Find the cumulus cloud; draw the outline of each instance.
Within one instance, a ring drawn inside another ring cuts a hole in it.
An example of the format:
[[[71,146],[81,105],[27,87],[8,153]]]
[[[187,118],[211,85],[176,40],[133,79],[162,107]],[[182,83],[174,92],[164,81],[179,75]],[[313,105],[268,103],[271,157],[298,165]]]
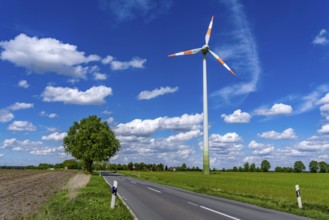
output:
[[[199,130],[193,130],[191,131],[183,132],[176,135],[169,136],[169,137],[165,139],[165,141],[170,142],[182,142],[190,140],[197,137],[201,135],[201,131]]]
[[[328,93],[324,96],[319,100],[318,100],[317,104],[319,105],[329,103],[329,93]]]
[[[280,140],[283,139],[296,139],[297,137],[294,131],[294,129],[290,128],[288,128],[281,133],[271,130],[273,131],[270,131],[264,132],[260,134],[257,135],[260,137],[266,139]]]
[[[18,82],[18,86],[24,88],[28,88],[30,86],[28,82],[25,80],[21,80]]]
[[[85,56],[85,53],[77,50],[77,46],[63,43],[56,39],[52,38],[46,38],[30,37],[24,34],[19,34],[14,39],[7,41],[1,41],[0,45],[3,49],[0,55],[1,59],[11,62],[18,66],[23,67],[33,72],[41,74],[50,72],[74,78],[81,78],[85,80],[88,68],[82,65],[94,61],[99,61],[100,57],[96,55]]]
[[[96,72],[94,74],[94,80],[106,80],[107,79],[107,75],[105,74],[100,73]]]
[[[159,89],[155,89],[151,91],[145,91],[147,90],[140,92],[139,96],[138,94],[138,99],[141,100],[147,100],[155,98],[159,96],[171,93],[176,93],[174,92],[178,91],[178,87],[170,88],[172,87],[160,87]]]
[[[110,87],[102,86],[94,86],[89,89],[85,91],[80,91],[76,88],[60,87],[47,86],[41,95],[43,97],[43,101],[46,102],[63,102],[67,104],[88,105],[97,105],[105,103],[105,98],[110,95],[112,95],[112,90]]]
[[[216,145],[222,146],[223,143],[235,143],[240,141],[241,139],[241,138],[237,133],[233,132],[231,133],[227,133],[223,135],[218,134],[214,134],[210,135],[209,141],[211,146],[218,146]]]
[[[169,118],[170,117],[161,117],[153,119],[148,119],[144,120],[138,119],[134,119],[133,121],[126,123],[121,123],[116,126],[115,131],[117,135],[126,136],[134,135],[135,136],[149,136],[157,131],[162,130],[173,130],[177,131],[182,130],[196,130],[201,127],[200,123],[203,121],[202,114],[197,114],[191,115],[185,114],[181,116]]]
[[[264,147],[264,144],[260,143],[258,143],[254,140],[253,140],[249,143],[248,147],[251,149],[255,149]]]
[[[325,124],[327,125],[323,125],[321,128],[321,129],[318,130],[318,133],[325,134],[329,134],[329,124]]]
[[[18,110],[25,109],[33,108],[34,106],[34,104],[32,103],[26,103],[16,102],[16,103],[8,107],[8,109],[14,111]]]
[[[34,149],[29,152],[30,154],[39,155],[48,155],[53,153],[58,150],[56,148],[52,148],[48,147],[49,148],[38,149]]]
[[[144,68],[144,64],[145,64],[147,60],[146,59],[142,59],[138,57],[134,57],[132,60],[128,61],[124,61],[112,60],[110,63],[111,69],[114,70],[125,70],[131,68]]]
[[[321,45],[323,46],[329,43],[329,35],[326,29],[321,29],[317,36],[313,39],[312,44],[317,45]]]
[[[42,146],[43,143],[40,141],[32,141],[28,139],[21,141],[20,141],[15,138],[10,138],[12,139],[5,139],[2,144],[2,148],[12,148],[12,149],[17,151],[20,150],[30,149],[34,147],[38,147]]]
[[[284,104],[280,103],[278,104],[274,104],[270,109],[264,108],[262,108],[255,110],[255,114],[258,115],[267,116],[284,115],[288,115],[292,113],[292,107],[289,105]]]
[[[0,109],[0,122],[4,123],[5,122],[11,121],[14,117],[14,115],[10,112],[9,111],[4,109]]]
[[[223,120],[227,123],[248,123],[250,121],[251,117],[249,113],[245,112],[243,112],[239,109],[235,111],[234,110],[233,114],[228,115],[224,114],[223,114],[220,116],[225,119]]]
[[[9,125],[7,129],[9,130],[16,131],[35,131],[36,129],[36,128],[31,122],[25,121],[15,121],[13,122]]]
[[[50,134],[46,136],[42,136],[42,140],[49,141],[55,141],[60,142],[58,141],[63,141],[64,137],[68,134],[66,132],[58,133],[60,132],[56,132],[51,134]]]

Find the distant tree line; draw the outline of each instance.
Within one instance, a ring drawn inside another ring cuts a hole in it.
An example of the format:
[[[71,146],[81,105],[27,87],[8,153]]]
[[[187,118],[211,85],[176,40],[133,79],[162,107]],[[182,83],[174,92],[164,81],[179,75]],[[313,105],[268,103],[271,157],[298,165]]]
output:
[[[255,163],[249,164],[250,163],[245,163],[243,167],[237,167],[235,166],[231,169],[223,169],[220,171],[237,172],[267,172],[270,170],[271,166],[269,162],[267,160],[263,160],[260,167],[256,167]],[[305,172],[306,168],[306,167],[302,161],[296,161],[293,167],[281,167],[279,166],[275,167],[274,171],[276,172],[295,173],[300,173]],[[312,160],[309,164],[309,172],[314,173],[329,173],[329,164],[323,161],[319,162]]]
[[[138,163],[129,162],[128,164],[110,164],[106,162],[93,162],[93,170],[101,170],[124,171],[203,171],[198,167],[189,167],[184,163],[180,166],[168,166],[161,163],[159,164],[145,164],[144,162]],[[70,159],[71,160],[66,160],[61,163],[53,164],[41,163],[37,166],[29,165],[31,166],[0,166],[1,169],[39,169],[43,170],[52,169],[84,169],[84,162],[80,160]],[[215,172],[217,171],[226,172],[269,172],[271,167],[270,161],[264,159],[261,163],[260,167],[257,167],[254,162],[250,164],[247,162],[241,167],[234,166],[232,169],[227,169],[217,170],[215,167],[211,170]],[[279,166],[275,167],[274,172],[297,173],[301,173],[306,171],[306,167],[302,161],[296,161],[293,167],[281,167]],[[329,173],[329,164],[323,161],[320,162],[313,160],[309,164],[309,172],[314,173]]]

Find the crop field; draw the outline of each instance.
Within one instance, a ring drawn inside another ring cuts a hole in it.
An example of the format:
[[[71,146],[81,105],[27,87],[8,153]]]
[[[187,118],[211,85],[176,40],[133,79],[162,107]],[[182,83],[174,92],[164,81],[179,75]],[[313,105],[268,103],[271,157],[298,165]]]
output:
[[[329,219],[329,174],[315,173],[252,173],[230,172],[221,172],[207,176],[197,172],[141,172],[136,171],[132,172],[124,172],[124,174],[151,181],[173,186],[182,188],[196,192],[232,199],[264,207],[292,213],[317,219]],[[298,208],[295,189],[295,184],[299,184],[303,206],[302,210]]]
[[[29,170],[0,170],[0,219],[19,219],[37,211],[53,194],[61,189],[76,172],[72,171],[51,171]]]

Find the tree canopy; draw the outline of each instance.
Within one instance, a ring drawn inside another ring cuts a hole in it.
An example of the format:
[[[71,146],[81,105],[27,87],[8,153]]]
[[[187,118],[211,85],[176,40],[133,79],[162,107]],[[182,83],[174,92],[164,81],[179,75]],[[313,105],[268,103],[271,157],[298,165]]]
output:
[[[294,172],[300,173],[305,171],[306,168],[303,162],[301,161],[296,161],[294,164]]]
[[[71,153],[72,156],[78,159],[83,161],[86,169],[90,172],[92,171],[92,166],[94,161],[106,161],[117,152],[120,148],[120,142],[116,138],[114,132],[110,128],[106,122],[102,122],[100,117],[93,115],[78,121],[80,122],[74,122],[72,126],[70,127],[66,137],[64,139],[64,146],[65,152]]]
[[[261,170],[264,172],[268,172],[271,167],[270,163],[268,162],[270,161],[264,160],[261,162]]]
[[[316,161],[312,160],[309,164],[309,168],[310,172],[315,173],[317,173],[319,170],[319,163]]]

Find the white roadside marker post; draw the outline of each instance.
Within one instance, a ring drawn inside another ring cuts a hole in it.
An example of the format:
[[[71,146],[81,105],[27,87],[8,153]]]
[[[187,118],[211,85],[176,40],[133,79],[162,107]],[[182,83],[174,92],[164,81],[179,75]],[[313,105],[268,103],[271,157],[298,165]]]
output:
[[[111,209],[113,209],[115,205],[116,196],[117,194],[117,189],[118,183],[115,179],[113,185],[112,189],[112,193],[111,204]]]
[[[296,192],[297,200],[299,208],[302,208],[302,204],[300,190],[299,185],[297,185],[295,186]]]

